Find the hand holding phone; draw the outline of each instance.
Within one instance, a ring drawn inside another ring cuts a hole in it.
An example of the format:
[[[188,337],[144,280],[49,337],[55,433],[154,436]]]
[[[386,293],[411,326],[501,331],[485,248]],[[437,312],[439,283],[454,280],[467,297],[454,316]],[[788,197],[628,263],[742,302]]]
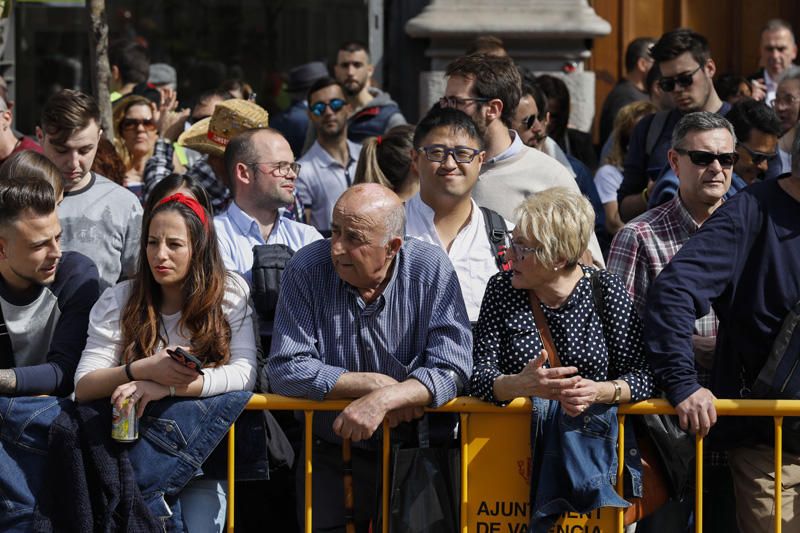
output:
[[[202,370],[202,363],[199,359],[180,347],[177,347],[173,349],[167,349],[168,355],[174,360],[184,366],[193,370],[197,371],[200,375],[204,374]]]

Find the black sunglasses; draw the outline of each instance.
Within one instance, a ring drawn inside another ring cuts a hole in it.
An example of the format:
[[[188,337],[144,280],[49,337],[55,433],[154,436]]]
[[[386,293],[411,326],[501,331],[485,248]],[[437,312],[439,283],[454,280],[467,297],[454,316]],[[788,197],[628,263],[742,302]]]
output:
[[[748,146],[743,143],[739,143],[738,146],[744,148],[748,153],[750,157],[753,164],[758,165],[766,161],[771,161],[777,156],[777,152],[767,153],[752,150]]]
[[[326,107],[330,107],[331,110],[335,113],[339,111],[343,108],[346,103],[343,99],[335,98],[328,101],[330,102],[319,101],[310,106],[310,111],[316,116],[321,116],[324,114]]]
[[[736,164],[739,158],[738,153],[734,152],[718,154],[706,151],[676,149],[674,150],[680,154],[688,155],[692,163],[698,166],[706,167],[712,164],[714,160],[717,160],[722,168],[729,168]]]
[[[693,76],[703,67],[700,64],[695,70],[690,73],[685,73],[677,75],[673,77],[662,77],[658,82],[660,89],[665,92],[672,92],[675,88],[677,84],[684,88],[690,87],[693,83]]]
[[[522,123],[526,129],[531,129],[534,125],[537,120],[543,124],[546,117],[546,113],[542,113],[544,114],[536,115],[534,114],[527,117],[523,118]]]

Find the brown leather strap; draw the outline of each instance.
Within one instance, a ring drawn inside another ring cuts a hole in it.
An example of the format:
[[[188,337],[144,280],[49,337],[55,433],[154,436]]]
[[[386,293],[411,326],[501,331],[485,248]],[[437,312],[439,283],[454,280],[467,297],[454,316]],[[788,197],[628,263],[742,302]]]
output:
[[[541,308],[540,302],[534,291],[528,290],[530,305],[534,315],[535,323],[539,331],[540,337],[548,356],[551,368],[562,366],[554,343],[552,338],[546,318]]]

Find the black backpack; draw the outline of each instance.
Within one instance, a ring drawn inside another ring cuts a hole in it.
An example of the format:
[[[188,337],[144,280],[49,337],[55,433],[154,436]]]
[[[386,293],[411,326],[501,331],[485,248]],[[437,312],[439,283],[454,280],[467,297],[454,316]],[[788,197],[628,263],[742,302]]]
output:
[[[252,294],[255,307],[260,317],[267,321],[273,321],[278,300],[283,272],[294,251],[287,246],[282,244],[254,245],[253,250],[254,258],[252,272]]]
[[[486,207],[480,207],[484,217],[485,226],[488,237],[494,253],[496,265],[500,271],[506,271],[510,270],[511,266],[506,257],[507,249],[507,240],[508,230],[503,217],[496,212]]]

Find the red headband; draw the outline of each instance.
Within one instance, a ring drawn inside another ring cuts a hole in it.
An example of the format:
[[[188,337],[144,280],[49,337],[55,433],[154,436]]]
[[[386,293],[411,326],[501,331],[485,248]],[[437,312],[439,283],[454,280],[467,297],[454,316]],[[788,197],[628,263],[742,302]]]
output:
[[[382,143],[382,136],[380,135],[379,134],[376,138],[376,142],[377,146],[380,146]]]
[[[201,221],[206,229],[208,229],[208,220],[205,209],[203,207],[197,200],[182,193],[176,193],[165,198],[158,202],[157,206],[174,201],[183,204],[193,211]]]

